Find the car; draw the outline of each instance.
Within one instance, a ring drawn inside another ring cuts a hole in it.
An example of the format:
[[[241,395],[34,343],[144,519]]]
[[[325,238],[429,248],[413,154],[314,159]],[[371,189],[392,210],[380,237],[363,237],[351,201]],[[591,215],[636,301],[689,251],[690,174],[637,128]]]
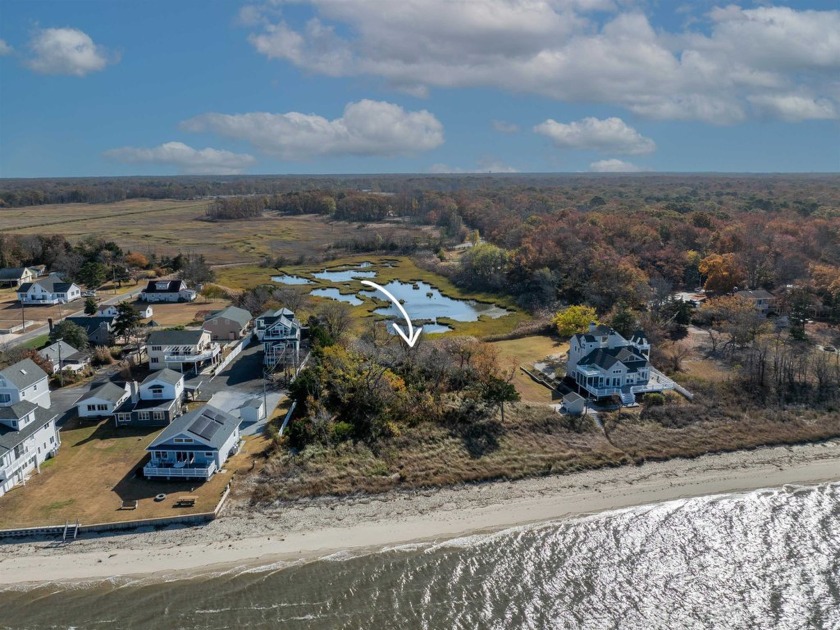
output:
[[[824,351],[829,352],[836,353],[837,351],[837,349],[833,346],[832,346],[828,345],[830,346],[825,346],[823,349]]]
[[[84,297],[96,297],[98,291],[94,290],[87,290],[81,292],[81,296]]]

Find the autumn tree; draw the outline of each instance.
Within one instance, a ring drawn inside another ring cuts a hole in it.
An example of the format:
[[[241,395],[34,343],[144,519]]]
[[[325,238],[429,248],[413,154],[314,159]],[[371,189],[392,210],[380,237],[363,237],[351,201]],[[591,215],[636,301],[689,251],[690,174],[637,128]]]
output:
[[[589,324],[593,322],[597,323],[597,314],[593,307],[582,305],[574,305],[566,308],[555,314],[552,321],[561,337],[568,337],[586,330]]]
[[[727,254],[712,254],[701,260],[698,266],[699,271],[706,279],[704,285],[705,290],[712,293],[725,294],[732,291],[743,282],[743,276],[733,253]]]

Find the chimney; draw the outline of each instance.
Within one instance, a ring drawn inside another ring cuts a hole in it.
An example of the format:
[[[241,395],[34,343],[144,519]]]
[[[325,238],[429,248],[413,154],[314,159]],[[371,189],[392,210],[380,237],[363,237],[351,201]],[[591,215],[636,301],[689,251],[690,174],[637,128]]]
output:
[[[590,333],[594,333],[597,327],[595,322],[590,322],[589,325],[589,331]]]
[[[137,403],[139,400],[139,384],[135,381],[130,381],[126,384],[128,385],[132,403]]]

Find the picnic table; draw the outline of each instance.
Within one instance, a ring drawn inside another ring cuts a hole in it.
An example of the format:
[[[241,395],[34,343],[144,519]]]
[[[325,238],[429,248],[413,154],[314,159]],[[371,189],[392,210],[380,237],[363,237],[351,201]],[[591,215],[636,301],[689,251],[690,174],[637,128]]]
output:
[[[179,497],[176,501],[175,506],[178,507],[193,507],[198,499],[198,497],[194,495],[184,495]]]

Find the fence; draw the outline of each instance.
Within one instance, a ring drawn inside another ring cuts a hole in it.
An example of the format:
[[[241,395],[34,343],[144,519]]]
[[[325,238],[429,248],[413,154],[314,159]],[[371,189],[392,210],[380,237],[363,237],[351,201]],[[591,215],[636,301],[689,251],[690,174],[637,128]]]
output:
[[[235,347],[216,367],[210,380],[212,380],[224,370],[250,343],[253,337],[253,332],[248,334],[239,341]]]

